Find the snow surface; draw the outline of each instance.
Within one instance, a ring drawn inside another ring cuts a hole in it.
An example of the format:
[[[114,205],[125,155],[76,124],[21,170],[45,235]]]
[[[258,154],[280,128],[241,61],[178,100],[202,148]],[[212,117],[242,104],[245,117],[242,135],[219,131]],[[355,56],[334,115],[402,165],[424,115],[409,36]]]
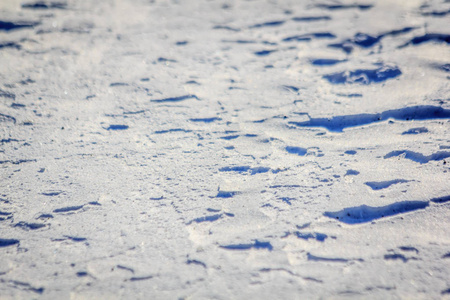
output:
[[[169,1],[133,0],[41,2],[2,0],[0,6],[0,299],[313,299],[320,298],[411,299],[438,299],[450,296],[450,64],[449,0],[373,1],[356,2],[273,0]]]

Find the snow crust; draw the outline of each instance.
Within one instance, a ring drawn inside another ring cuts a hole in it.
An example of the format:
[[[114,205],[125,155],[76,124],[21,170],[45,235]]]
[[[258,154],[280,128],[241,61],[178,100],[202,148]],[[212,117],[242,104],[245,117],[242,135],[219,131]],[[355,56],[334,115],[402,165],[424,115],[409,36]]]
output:
[[[358,1],[184,1],[136,0],[84,1],[78,0],[42,2],[3,0],[0,4],[0,299],[342,299],[438,299],[450,296],[450,50],[449,1]]]

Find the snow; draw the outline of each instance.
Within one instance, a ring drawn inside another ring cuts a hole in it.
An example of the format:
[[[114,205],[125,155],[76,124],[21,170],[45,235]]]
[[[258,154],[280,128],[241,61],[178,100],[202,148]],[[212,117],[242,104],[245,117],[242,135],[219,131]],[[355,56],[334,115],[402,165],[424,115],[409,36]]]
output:
[[[136,0],[84,1],[31,1],[3,0],[0,5],[0,289],[1,299],[220,299],[415,298],[438,299],[450,296],[450,166],[449,1],[361,1],[184,1]]]

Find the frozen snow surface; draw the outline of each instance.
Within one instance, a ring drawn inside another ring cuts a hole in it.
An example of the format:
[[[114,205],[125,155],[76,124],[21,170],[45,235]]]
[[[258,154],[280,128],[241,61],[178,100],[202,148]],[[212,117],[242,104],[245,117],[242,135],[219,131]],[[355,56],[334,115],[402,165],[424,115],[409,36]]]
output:
[[[164,1],[158,0],[63,1],[1,0],[0,9],[0,299],[361,299],[440,299],[450,296],[450,6],[449,0],[373,1],[356,2],[277,0]]]

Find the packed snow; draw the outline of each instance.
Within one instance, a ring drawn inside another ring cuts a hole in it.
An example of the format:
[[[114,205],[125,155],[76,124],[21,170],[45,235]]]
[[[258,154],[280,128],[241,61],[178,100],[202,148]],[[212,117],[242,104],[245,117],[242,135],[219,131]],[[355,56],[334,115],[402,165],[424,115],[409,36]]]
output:
[[[68,1],[1,0],[0,11],[0,299],[329,299],[438,299],[450,297],[450,2],[446,0],[377,1],[217,0],[148,0]]]

